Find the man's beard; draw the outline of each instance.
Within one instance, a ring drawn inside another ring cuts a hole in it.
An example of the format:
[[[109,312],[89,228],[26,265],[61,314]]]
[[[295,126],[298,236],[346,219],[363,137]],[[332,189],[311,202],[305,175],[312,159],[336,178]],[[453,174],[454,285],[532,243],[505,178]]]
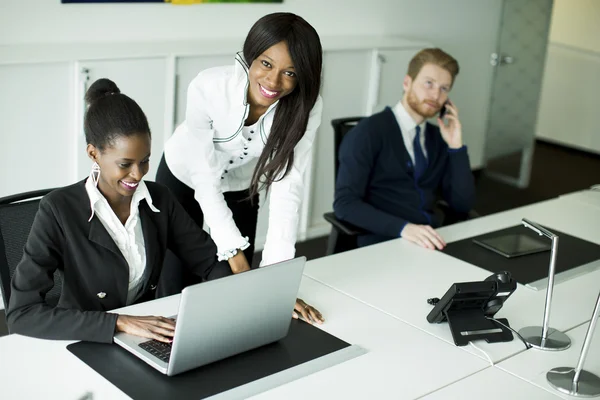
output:
[[[412,89],[408,92],[407,99],[407,103],[411,109],[424,118],[428,119],[433,117],[440,111],[441,107],[439,107],[432,109],[425,104],[425,102],[420,102],[417,98],[415,94]]]

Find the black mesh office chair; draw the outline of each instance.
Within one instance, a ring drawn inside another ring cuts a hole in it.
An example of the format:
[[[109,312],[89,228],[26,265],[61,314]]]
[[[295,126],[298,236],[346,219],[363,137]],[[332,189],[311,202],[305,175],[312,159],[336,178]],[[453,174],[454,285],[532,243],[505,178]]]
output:
[[[11,288],[10,283],[15,270],[23,255],[23,248],[27,240],[32,225],[39,206],[39,202],[41,197],[49,193],[52,189],[47,189],[18,194],[0,198],[0,287],[2,294],[5,309],[7,309],[9,301]],[[54,276],[54,286],[46,297],[46,301],[50,304],[55,305],[58,301],[61,292],[62,280],[57,271]]]
[[[338,220],[333,212],[324,213],[324,217],[332,226],[328,241],[326,255],[329,255],[353,249],[357,247],[356,240],[357,236],[365,232],[364,230],[344,221]],[[346,118],[334,119],[331,121],[334,131],[334,182],[336,182],[339,165],[338,153],[343,137],[365,117],[350,117]]]
[[[337,219],[333,212],[324,213],[324,218],[333,226],[329,236],[326,255],[329,255],[353,249],[357,247],[357,236],[366,233],[366,231],[347,222]],[[334,129],[334,153],[335,157],[334,170],[334,182],[337,181],[337,175],[339,167],[338,151],[344,136],[348,132],[361,121],[365,117],[351,117],[347,118],[333,119],[331,123]],[[472,210],[467,214],[461,214],[454,212],[444,200],[440,199],[435,203],[434,212],[443,221],[442,225],[446,225],[474,218],[479,216],[476,211]]]

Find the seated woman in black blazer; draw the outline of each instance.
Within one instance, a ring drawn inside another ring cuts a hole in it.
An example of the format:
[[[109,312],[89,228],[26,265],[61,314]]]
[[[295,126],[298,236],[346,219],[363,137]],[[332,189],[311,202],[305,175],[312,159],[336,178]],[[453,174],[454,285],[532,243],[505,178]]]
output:
[[[134,100],[122,94],[114,83],[107,79],[100,79],[91,86],[86,95],[88,106],[84,127],[87,144],[87,153],[94,163],[90,177],[84,181],[53,191],[42,199],[20,262],[13,276],[7,318],[10,332],[42,338],[111,342],[115,332],[120,331],[165,342],[171,341],[174,334],[175,321],[163,317],[118,315],[106,311],[153,298],[167,248],[179,256],[194,273],[208,280],[235,273],[226,262],[217,262],[217,248],[208,235],[194,223],[165,186],[141,180],[148,171],[151,145],[150,129],[145,114]],[[46,303],[46,295],[54,286],[53,275],[57,269],[64,280],[57,306]]]

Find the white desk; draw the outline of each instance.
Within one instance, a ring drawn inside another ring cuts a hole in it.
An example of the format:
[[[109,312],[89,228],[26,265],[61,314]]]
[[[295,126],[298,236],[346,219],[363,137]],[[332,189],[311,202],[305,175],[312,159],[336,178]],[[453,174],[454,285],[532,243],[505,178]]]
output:
[[[431,325],[425,318],[431,307],[425,302],[428,297],[441,297],[453,282],[483,279],[490,274],[486,271],[438,252],[426,250],[400,239],[394,241],[312,261],[307,264],[299,295],[320,309],[327,319],[322,329],[348,342],[366,348],[370,353],[257,395],[254,399],[335,398],[445,398],[464,397],[465,392],[472,398],[495,398],[492,389],[512,398],[557,398],[546,386],[545,371],[557,366],[575,366],[586,326],[567,331],[573,342],[571,349],[561,352],[524,351],[521,341],[493,345],[479,344],[499,366],[490,369],[482,354],[471,347],[455,347],[447,324]],[[76,399],[88,391],[93,392],[95,399],[123,399],[125,395],[65,349],[70,342],[43,341],[13,335],[0,339],[0,385],[9,398]],[[440,229],[447,241],[453,241],[518,224],[523,217],[599,244],[600,213],[593,206],[582,202],[580,207],[573,207],[573,199],[561,198]],[[551,326],[566,331],[588,321],[599,289],[600,271],[596,271],[559,284],[555,288]],[[520,286],[498,315],[509,319],[514,328],[541,323],[545,293]],[[178,306],[178,298],[174,296],[149,303],[140,304],[120,310],[132,314],[174,315]],[[599,343],[597,337],[590,353],[587,369],[600,375]]]
[[[561,197],[498,213],[442,228],[439,230],[448,242],[455,241],[492,231],[520,224],[520,220],[524,217],[547,226],[595,243],[600,243],[600,237],[597,232],[600,221],[600,212],[590,205],[582,203],[582,207],[572,207],[569,197]]]
[[[322,310],[327,319],[323,329],[339,338],[367,349],[370,353],[253,397],[253,399],[297,399],[316,398],[320,399],[347,398],[358,399],[413,398],[423,395],[487,367],[489,364],[414,328],[308,278],[304,278],[300,296]]]
[[[486,368],[488,363],[440,340],[348,297],[305,276],[300,291],[300,296],[318,307],[327,319],[322,329],[350,343],[358,345],[368,350],[367,354],[258,395],[257,399],[345,398],[414,398],[428,393]],[[8,390],[8,396],[2,399],[40,398],[49,399],[76,399],[87,391],[93,392],[94,400],[128,398],[123,393],[65,349],[70,342],[46,341],[12,335],[0,339],[0,379],[2,390]],[[178,307],[178,295],[125,308],[119,312],[135,315],[174,315]]]
[[[439,252],[421,248],[402,239],[392,241],[315,260],[306,267],[305,274],[319,281],[454,345],[448,324],[429,324],[425,318],[432,308],[425,301],[430,297],[441,297],[453,282],[481,280],[490,275],[489,272]],[[438,230],[448,242],[455,241],[519,224],[523,217],[596,243],[600,243],[600,213],[594,213],[583,206],[579,208],[569,207],[566,201],[555,199],[454,225]],[[600,271],[596,271],[556,285],[550,322],[552,327],[562,330],[568,330],[588,320],[591,313],[588,309],[597,297]],[[545,298],[545,290],[535,291],[520,285],[497,316],[506,317],[515,329],[530,325],[541,325]],[[509,343],[479,344],[496,363],[524,350],[523,344],[518,340]],[[468,346],[461,348],[483,358],[480,352]]]
[[[67,399],[74,400],[80,399],[86,392],[93,392],[94,400],[113,399],[117,400],[128,398],[122,392],[70,353],[64,347],[73,342],[34,339],[17,335],[11,335],[0,338],[0,388],[2,400],[32,399],[63,400]]]
[[[489,400],[504,400],[508,399],[515,400],[560,400],[558,396],[533,385],[498,368],[491,367],[484,370],[437,391],[422,398],[428,400],[469,399],[478,400],[482,399]]]
[[[583,204],[584,205],[593,207],[600,211],[600,188],[595,190],[587,190],[579,191],[560,196],[559,199],[563,200],[567,200],[573,202],[575,206]]]
[[[572,344],[570,348],[566,350],[558,352],[549,352],[529,350],[498,364],[498,367],[522,379],[559,396],[565,399],[574,399],[572,397],[554,390],[547,381],[546,377],[546,373],[550,370],[556,367],[575,367],[577,363],[587,328],[589,324],[587,323],[574,329],[567,331],[567,335],[571,338]],[[584,368],[586,370],[600,376],[600,334],[597,329],[591,344]],[[593,305],[591,301],[585,311],[591,316]],[[600,286],[600,281],[595,283]]]

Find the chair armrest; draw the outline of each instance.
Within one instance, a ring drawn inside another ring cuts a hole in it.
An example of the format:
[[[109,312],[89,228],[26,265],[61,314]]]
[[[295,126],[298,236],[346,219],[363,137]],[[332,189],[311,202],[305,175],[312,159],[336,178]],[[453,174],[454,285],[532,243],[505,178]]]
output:
[[[452,223],[464,221],[479,217],[479,213],[472,209],[467,213],[458,213],[453,210],[445,200],[440,199],[436,203],[435,207],[443,216],[445,220],[450,220],[447,222]],[[447,224],[445,221],[443,225]]]
[[[27,201],[42,197],[46,195],[56,189],[54,188],[48,189],[37,190],[29,192],[21,193],[0,198],[0,205],[6,205],[14,203],[23,201]]]
[[[332,224],[332,226],[347,235],[356,236],[367,233],[364,229],[355,226],[347,222],[338,219],[332,211],[323,215],[326,221]]]
[[[468,220],[480,217],[480,214],[475,210],[473,209],[468,212]]]

